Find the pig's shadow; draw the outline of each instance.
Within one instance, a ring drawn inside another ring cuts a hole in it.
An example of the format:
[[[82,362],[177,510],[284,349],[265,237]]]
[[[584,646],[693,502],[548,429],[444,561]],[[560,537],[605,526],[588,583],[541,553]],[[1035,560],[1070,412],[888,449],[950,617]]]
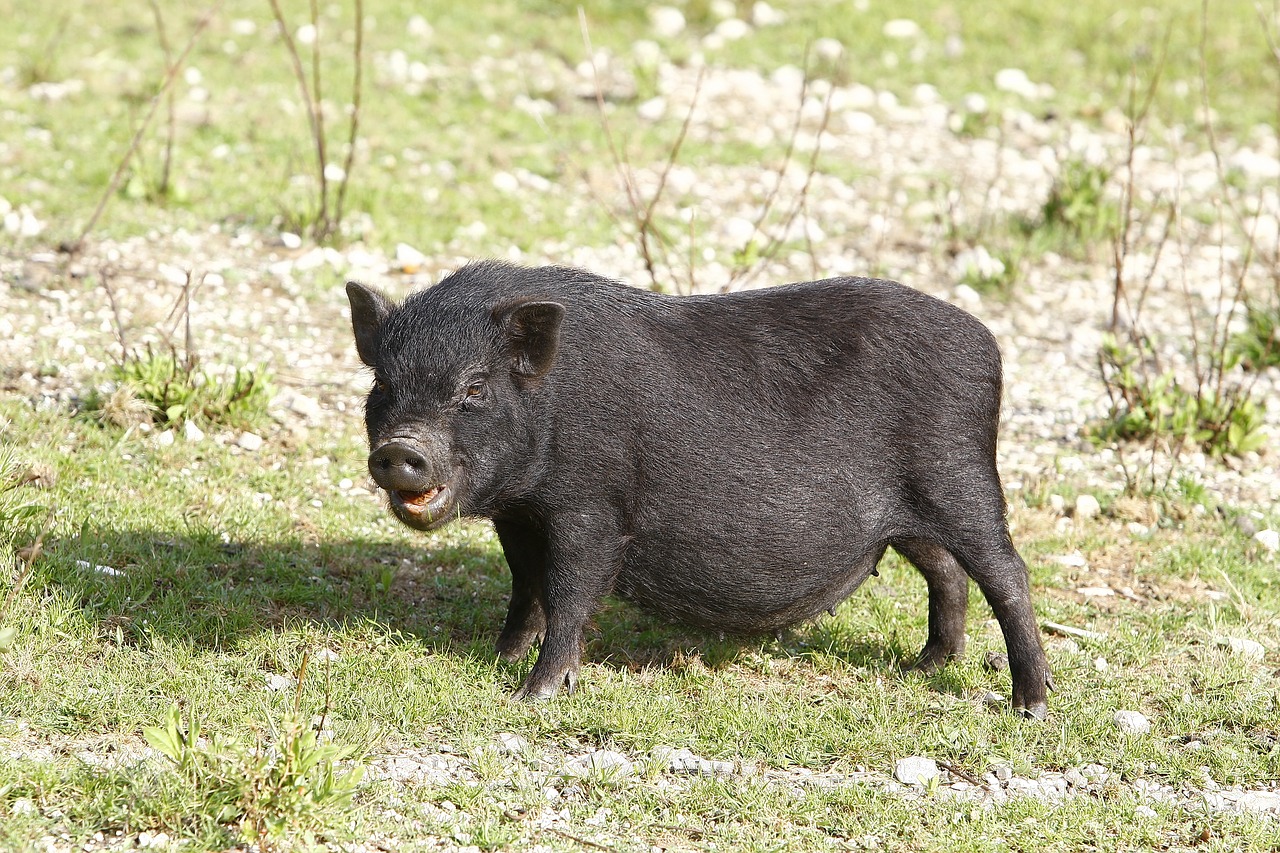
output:
[[[155,634],[203,649],[224,649],[260,633],[307,622],[337,626],[364,623],[422,644],[426,651],[491,659],[510,593],[510,577],[504,558],[494,540],[462,535],[430,548],[371,538],[273,540],[267,543],[229,541],[210,531],[96,530],[46,544],[45,576],[78,603],[85,615],[129,643]],[[854,667],[896,672],[916,652],[895,637],[880,643],[825,619],[775,637],[724,637],[662,620],[611,598],[588,630],[585,661],[633,671],[694,665],[715,669],[751,657],[805,657],[817,653],[834,656]],[[949,690],[944,671],[933,679],[936,689]],[[505,673],[518,681],[529,661]]]

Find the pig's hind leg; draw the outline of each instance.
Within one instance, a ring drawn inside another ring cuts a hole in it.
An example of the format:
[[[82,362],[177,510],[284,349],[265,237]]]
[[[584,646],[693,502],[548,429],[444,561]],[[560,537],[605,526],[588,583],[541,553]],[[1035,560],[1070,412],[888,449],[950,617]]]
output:
[[[545,581],[547,544],[545,535],[533,528],[506,521],[495,521],[495,527],[512,575],[512,593],[504,626],[496,644],[496,652],[502,659],[510,662],[521,659],[536,641],[540,641],[545,631],[546,621],[542,600]]]
[[[1043,720],[1047,715],[1047,692],[1053,685],[1031,600],[1027,568],[1011,541],[1001,521],[1000,527],[981,539],[963,537],[948,548],[982,591],[1001,627],[1006,643],[1012,680],[1012,708],[1025,716]]]
[[[950,660],[962,656],[965,646],[965,630],[968,596],[968,575],[952,555],[940,545],[923,539],[910,539],[894,542],[893,547],[913,564],[925,578],[928,588],[928,639],[911,668],[926,673],[933,673]]]

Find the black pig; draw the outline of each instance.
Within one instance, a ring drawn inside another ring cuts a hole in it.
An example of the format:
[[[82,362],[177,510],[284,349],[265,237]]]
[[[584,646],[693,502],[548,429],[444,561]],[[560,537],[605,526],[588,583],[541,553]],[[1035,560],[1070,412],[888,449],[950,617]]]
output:
[[[469,265],[398,305],[357,282],[347,284],[358,353],[375,374],[366,409],[371,471],[402,523],[426,531],[463,515],[492,518],[512,573],[512,598],[496,650],[503,659],[517,660],[539,639],[539,658],[514,698],[547,698],[577,682],[584,625],[608,593],[696,626],[737,633],[767,632],[814,617],[848,597],[870,574],[890,546],[922,572],[929,590],[928,640],[914,666],[929,672],[963,652],[968,578],[976,580],[1006,637],[1015,710],[1043,719],[1050,678],[1030,599],[1027,569],[1010,540],[995,456],[1002,379],[998,346],[980,321],[951,305],[892,282],[849,277],[717,296],[672,297],[645,292],[578,270],[554,267],[527,269],[487,261]]]

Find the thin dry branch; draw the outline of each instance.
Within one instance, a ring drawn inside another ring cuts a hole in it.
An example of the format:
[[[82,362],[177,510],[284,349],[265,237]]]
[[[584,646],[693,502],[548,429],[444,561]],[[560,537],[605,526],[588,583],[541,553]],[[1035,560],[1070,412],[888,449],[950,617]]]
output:
[[[74,241],[62,244],[60,250],[72,254],[80,250],[89,232],[94,228],[105,209],[107,203],[117,190],[128,165],[138,150],[143,136],[148,128],[165,94],[171,86],[179,70],[214,16],[222,7],[224,0],[217,0],[198,21],[183,50],[176,61],[168,65],[160,86],[150,103],[148,110],[119,163],[90,218]]]
[[[807,209],[807,200],[822,149],[822,140],[828,128],[832,112],[832,90],[829,89],[824,99],[823,110],[813,147],[809,156],[803,184],[795,200],[783,221],[780,229],[775,229],[765,247],[759,254],[759,262],[731,278],[729,287],[740,286],[750,282],[763,268],[765,262],[775,257],[800,212]],[[774,196],[784,180],[802,120],[809,80],[807,69],[801,89],[801,98],[787,151],[766,204],[770,208]],[[808,241],[808,229],[806,229],[806,243],[809,247],[811,263],[816,266],[811,245]],[[756,222],[756,233],[760,233],[766,210]]]
[[[334,228],[338,227],[342,222],[346,195],[356,152],[362,96],[363,64],[363,31],[364,11],[363,0],[355,0],[355,33],[354,56],[355,64],[352,88],[352,109],[349,122],[349,132],[346,155],[343,166],[343,176],[339,183],[334,213]]]
[[[175,90],[171,85],[166,91],[167,118],[166,138],[161,170],[161,175],[157,191],[162,196],[168,193],[170,180],[173,150],[176,133]],[[155,21],[158,39],[164,55],[166,66],[172,65],[172,52],[161,10],[156,0],[149,0]]]
[[[325,175],[325,147],[323,125],[318,90],[319,73],[318,52],[319,36],[317,31],[315,38],[315,52],[313,62],[317,91],[313,92],[296,43],[285,19],[278,0],[269,0],[270,5],[301,91],[311,134],[316,150],[319,185],[317,223],[321,223],[327,220],[327,179]],[[318,27],[316,2],[312,0],[311,11],[313,25]]]

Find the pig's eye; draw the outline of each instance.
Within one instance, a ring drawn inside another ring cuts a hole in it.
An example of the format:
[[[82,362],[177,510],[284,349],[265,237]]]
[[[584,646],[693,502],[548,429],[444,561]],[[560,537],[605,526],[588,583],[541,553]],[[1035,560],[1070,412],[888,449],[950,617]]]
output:
[[[388,388],[386,383],[381,380],[375,379],[369,395],[368,405],[375,406],[382,404],[385,400]]]
[[[476,380],[469,384],[465,391],[465,399],[468,401],[476,401],[483,397],[485,390],[485,383],[481,380]]]

